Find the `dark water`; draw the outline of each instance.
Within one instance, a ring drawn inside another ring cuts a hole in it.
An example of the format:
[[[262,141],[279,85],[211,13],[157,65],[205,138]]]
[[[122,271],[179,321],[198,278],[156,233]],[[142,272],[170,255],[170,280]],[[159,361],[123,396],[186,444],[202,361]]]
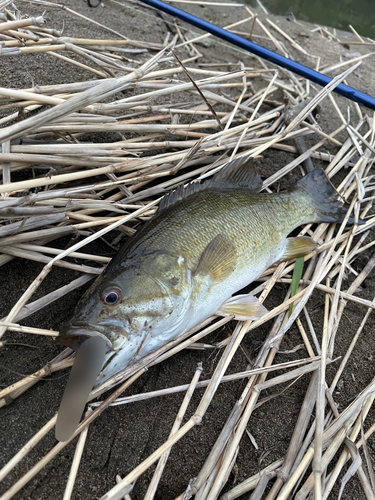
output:
[[[333,27],[347,31],[350,31],[348,25],[351,24],[360,35],[367,36],[375,40],[375,0],[261,0],[266,9],[272,14],[283,15],[287,15],[293,13],[296,19]],[[256,0],[248,0],[253,7],[257,6]]]

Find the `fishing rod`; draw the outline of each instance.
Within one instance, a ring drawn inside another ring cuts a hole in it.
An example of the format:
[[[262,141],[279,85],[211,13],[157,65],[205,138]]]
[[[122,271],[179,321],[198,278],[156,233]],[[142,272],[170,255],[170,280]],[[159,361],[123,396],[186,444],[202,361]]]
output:
[[[176,17],[190,24],[241,48],[303,77],[324,87],[331,82],[332,78],[301,64],[276,53],[257,44],[241,37],[200,18],[163,2],[160,0],[139,0],[142,2],[166,13]],[[375,111],[375,98],[372,97],[356,89],[341,83],[333,91],[349,99],[365,106]]]
[[[331,82],[332,78],[290,59],[278,54],[255,43],[245,39],[198,17],[165,3],[160,0],[139,0],[142,2],[166,13],[176,17],[192,25],[247,51],[252,53],[264,59],[322,86],[325,86]],[[333,91],[337,93],[374,111],[375,111],[375,98],[347,85],[340,83]],[[95,6],[99,5],[100,1]]]

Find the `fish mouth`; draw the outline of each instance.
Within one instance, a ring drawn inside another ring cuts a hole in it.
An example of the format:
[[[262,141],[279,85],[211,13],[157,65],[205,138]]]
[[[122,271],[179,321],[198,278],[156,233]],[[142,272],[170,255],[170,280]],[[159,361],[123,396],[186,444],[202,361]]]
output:
[[[59,343],[72,349],[77,352],[83,343],[88,339],[92,337],[100,337],[104,339],[106,343],[106,353],[113,350],[112,342],[104,335],[95,330],[78,326],[76,327],[74,326],[69,328],[66,332],[61,333],[56,339]]]

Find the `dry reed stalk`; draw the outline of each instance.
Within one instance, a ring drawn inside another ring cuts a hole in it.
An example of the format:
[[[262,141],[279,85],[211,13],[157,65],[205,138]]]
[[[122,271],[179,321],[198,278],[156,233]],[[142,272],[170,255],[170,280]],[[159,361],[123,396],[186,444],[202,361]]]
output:
[[[321,473],[326,470],[330,462],[338,450],[338,449],[345,440],[345,436],[348,430],[344,426],[338,433],[329,445],[325,452],[319,459],[319,466],[322,471],[319,475],[320,480]],[[317,488],[316,477],[316,470],[313,475],[312,473],[305,482],[299,491],[296,497],[299,500],[305,499],[309,492],[314,488],[314,493],[317,491],[319,495],[319,498],[322,498],[322,486],[319,482],[319,486]]]
[[[241,397],[228,420],[204,465],[197,477],[194,483],[193,491],[199,490],[206,480],[217,461],[221,452],[227,441],[239,416],[240,412],[243,408],[242,407],[247,400],[247,394],[249,389],[256,379],[253,375],[248,383]],[[231,456],[233,456],[233,449],[236,450],[237,446],[233,439],[230,447],[232,450],[230,455],[228,447],[226,458],[227,462],[231,462]],[[268,294],[274,283],[274,277],[267,286],[262,295],[264,297]],[[239,329],[239,326],[233,334],[230,340],[232,341]],[[279,266],[278,271],[280,273],[284,266],[284,265]],[[252,329],[247,326],[249,322],[244,325],[248,330]],[[220,469],[224,470],[224,476],[225,474],[225,469],[222,464]],[[283,311],[277,311],[276,316]],[[250,326],[254,326],[259,320],[254,323]],[[223,473],[220,474],[223,478]],[[224,358],[225,352],[222,358]],[[228,350],[229,343],[227,347]]]
[[[205,120],[207,121],[190,124],[188,128],[186,125],[172,124],[165,125],[153,124],[145,125],[141,124],[135,125],[129,125],[121,122],[108,124],[106,123],[94,125],[90,124],[83,124],[79,123],[64,125],[66,124],[56,125],[53,124],[39,127],[37,130],[38,133],[59,131],[62,132],[70,132],[74,133],[79,132],[83,132],[88,133],[97,131],[122,132],[157,132],[161,133],[172,132],[175,130],[184,130],[185,128],[195,130],[210,128],[216,128],[217,124],[214,120]],[[220,98],[220,100],[227,100],[224,98]]]
[[[53,248],[39,245],[25,244],[19,244],[15,246],[21,249],[42,252],[55,255],[60,254],[63,250]],[[109,263],[111,259],[107,257],[77,252],[70,253],[70,257],[78,259],[91,260],[98,262],[105,263]]]
[[[351,285],[348,290],[349,295],[350,294],[354,293],[359,286],[360,286],[363,281],[369,274],[375,266],[375,255],[373,255],[364,268]],[[342,300],[338,309],[337,313],[337,317],[335,321],[335,329],[334,333],[336,333],[339,321],[340,321],[346,303]],[[333,341],[332,343],[331,350],[333,349]]]
[[[340,41],[339,43],[343,45],[345,44],[352,45],[374,46],[374,42],[362,42],[350,41],[346,42]]]
[[[247,404],[244,408],[243,414],[237,426],[237,428],[228,447],[215,481],[206,499],[211,499],[218,495],[225,481],[226,471],[233,455],[243,434],[251,414],[259,395],[259,391],[252,391],[250,394],[250,398]],[[241,397],[240,401],[246,401],[246,396],[256,379],[251,378]],[[265,363],[268,367],[272,362],[273,357],[275,353],[271,353]],[[259,377],[259,382],[262,383],[265,379],[265,374]]]
[[[242,328],[237,328],[232,336],[230,343],[227,345],[226,350],[221,359],[198,407],[194,415],[173,437],[169,439],[155,452],[106,494],[102,498],[102,500],[108,500],[112,498],[116,498],[123,493],[121,492],[126,488],[163,454],[166,449],[167,449],[180,439],[196,425],[200,423],[203,416],[207,409],[225,371],[240,342],[247,331],[251,322],[247,321]],[[253,323],[253,325],[260,321],[265,318],[263,318]]]
[[[4,184],[7,183],[11,182],[11,167],[10,163],[6,162],[4,162],[2,167],[3,179],[2,179]],[[6,142],[2,144],[2,152],[5,153],[9,153],[10,151],[10,141],[6,141]]]
[[[195,497],[197,500],[201,500],[205,498],[215,480],[216,480],[216,476],[218,471],[218,466],[216,466],[207,480],[204,486],[196,493]],[[228,480],[231,472],[235,466],[236,462],[237,454],[238,456],[239,447],[237,447],[236,453],[232,459],[230,466],[227,470],[226,477],[226,481]]]
[[[53,41],[49,38],[40,38],[36,35],[29,33],[16,31],[12,30],[8,30],[9,33],[14,36],[20,37],[26,39],[21,41],[20,39],[3,41],[1,47],[21,47],[31,45],[38,45],[51,43]]]
[[[2,12],[8,5],[12,3],[12,0],[1,0],[0,5],[0,12]]]
[[[50,225],[66,221],[66,218],[64,214],[53,214],[48,216],[41,216],[29,217],[27,221],[11,223],[7,225],[0,228],[0,237],[5,237],[12,234],[25,231],[43,226],[44,225]]]
[[[332,355],[333,348],[329,348],[333,341],[334,337],[333,326],[335,320],[337,324],[336,313],[337,309],[339,293],[344,270],[349,251],[354,235],[354,230],[349,237],[345,250],[343,261],[338,281],[332,303],[330,304],[328,293],[326,294],[325,301],[325,309],[323,333],[323,337],[321,349],[322,355],[322,365],[320,371],[319,389],[317,394],[316,413],[315,447],[313,465],[315,483],[315,494],[318,498],[322,498],[322,474],[325,468],[322,464],[323,432],[324,430],[324,411],[326,403],[325,399],[326,395],[325,390],[326,386],[325,375],[325,369],[326,363],[323,364],[323,359],[326,360],[327,356]],[[329,287],[330,281],[327,277],[327,284]]]
[[[249,120],[247,125],[248,125],[242,132],[241,136],[240,136],[236,145],[232,152],[231,159],[233,159],[239,147],[240,147],[244,137],[250,128],[250,125],[253,121],[259,109],[267,95],[271,92],[272,86],[278,75],[278,72],[276,71],[268,86],[260,98]]]
[[[6,245],[16,244],[21,243],[27,241],[35,241],[35,243],[42,239],[46,237],[50,237],[54,236],[53,240],[54,239],[67,234],[72,233],[76,233],[76,227],[71,225],[66,226],[55,226],[52,228],[20,233],[13,236],[6,236],[1,239],[1,244]],[[14,230],[9,234],[16,233],[16,230]],[[78,234],[84,234],[80,233],[78,230]],[[20,226],[19,222],[17,226]],[[24,228],[21,226],[22,230]]]
[[[99,76],[103,78],[106,78],[107,74],[102,71],[100,71],[80,62],[58,53],[53,50],[46,52],[50,55],[54,57],[69,63],[78,67],[82,69],[84,69]],[[53,46],[52,49],[56,49],[56,46]]]
[[[373,51],[372,53],[371,53],[356,57],[340,63],[338,63],[327,68],[322,69],[321,71],[324,75],[325,74],[348,65],[367,58],[375,54]]]
[[[0,33],[6,31],[20,28],[24,28],[28,26],[35,25],[43,25],[45,21],[43,17],[41,16],[37,16],[39,17],[34,17],[26,19],[20,19],[20,20],[4,22],[0,23]]]
[[[343,258],[342,262],[342,266],[336,283],[336,292],[333,297],[330,314],[328,327],[330,332],[330,336],[328,348],[328,355],[332,354],[334,347],[334,343],[339,321],[340,321],[342,312],[344,307],[343,301],[341,301],[340,308],[338,310],[339,304],[339,293],[341,286],[347,262],[349,252],[354,236],[354,231],[358,223],[358,213],[357,213],[354,224],[352,232],[348,239]],[[329,274],[327,278],[327,284],[330,280]],[[374,266],[375,264],[375,257],[374,259]],[[359,208],[358,203],[357,206]],[[367,273],[365,276],[367,277]],[[327,298],[328,301],[328,295]]]
[[[262,113],[261,108],[269,93],[280,89],[297,98],[309,92],[309,87],[304,88],[298,80],[294,78],[288,83],[281,77],[269,75],[270,69],[264,64],[264,71],[249,71],[242,66],[241,70],[231,74],[208,70],[197,70],[188,66],[187,70],[192,74],[200,72],[210,77],[198,82],[207,100],[221,106],[226,106],[225,111],[215,111],[222,122],[227,124],[224,133],[203,134],[199,132],[192,132],[193,127],[188,125],[175,126],[175,122],[163,129],[150,128],[156,126],[156,122],[170,113],[194,117],[194,129],[211,126],[210,121],[199,121],[198,113],[204,116],[208,114],[207,107],[201,107],[189,97],[186,109],[182,103],[171,105],[151,102],[151,107],[149,100],[168,98],[171,92],[192,92],[193,86],[181,82],[170,87],[167,79],[170,75],[180,73],[181,68],[158,69],[148,73],[147,77],[136,76],[129,85],[128,90],[147,87],[154,90],[132,97],[126,97],[104,105],[98,104],[100,93],[88,103],[83,103],[82,108],[86,115],[79,116],[72,110],[49,120],[48,125],[40,124],[39,128],[26,129],[20,133],[24,141],[22,146],[12,146],[9,152],[11,156],[3,156],[6,165],[2,172],[9,176],[18,169],[26,167],[32,162],[36,166],[44,162],[54,163],[62,167],[58,175],[51,178],[51,184],[58,184],[71,180],[79,181],[90,175],[81,168],[82,172],[72,172],[72,168],[79,168],[84,165],[75,160],[74,155],[78,154],[89,158],[100,167],[104,164],[109,167],[113,164],[120,168],[101,172],[109,176],[112,182],[101,182],[87,186],[82,186],[82,190],[89,189],[103,197],[106,202],[119,202],[116,206],[102,203],[92,204],[78,203],[74,206],[68,204],[68,190],[61,186],[52,189],[50,193],[46,192],[26,197],[15,198],[13,189],[21,188],[11,181],[4,192],[12,195],[1,201],[0,213],[11,215],[11,211],[6,213],[7,207],[20,207],[12,214],[19,217],[26,216],[32,203],[36,202],[34,210],[50,210],[50,213],[60,206],[70,218],[86,221],[81,224],[57,227],[55,222],[51,229],[36,229],[45,225],[35,226],[36,230],[31,231],[20,224],[16,223],[23,232],[19,234],[13,234],[7,228],[1,243],[24,253],[22,257],[27,258],[27,253],[33,252],[39,254],[57,255],[57,262],[69,255],[76,258],[87,258],[93,260],[92,256],[76,252],[80,246],[72,248],[68,254],[55,249],[50,249],[37,241],[34,245],[29,245],[28,237],[35,239],[49,236],[54,231],[77,231],[97,225],[108,225],[117,218],[112,215],[117,209],[136,210],[141,207],[132,204],[138,199],[153,199],[167,189],[201,176],[203,178],[211,175],[225,163],[224,159],[215,162],[210,166],[211,155],[217,154],[219,144],[221,150],[238,148],[240,144],[243,149],[240,155],[256,154],[271,146],[282,147],[288,151],[295,152],[295,148],[279,145],[278,141],[288,137],[301,136],[306,133],[306,127],[311,132],[322,136],[322,140],[313,146],[311,155],[329,162],[327,171],[331,177],[340,171],[346,163],[350,162],[350,169],[339,189],[346,190],[345,197],[357,192],[362,204],[364,199],[359,191],[369,185],[369,194],[366,200],[366,210],[370,209],[372,202],[371,181],[366,178],[370,167],[373,152],[373,131],[363,132],[361,128],[367,121],[359,112],[359,123],[354,127],[348,125],[334,100],[334,105],[343,124],[337,131],[329,134],[320,131],[313,125],[307,124],[303,132],[292,130],[302,121],[301,115],[285,135],[285,129],[280,133],[278,117],[283,111],[283,107],[275,108],[272,112]],[[265,367],[247,374],[251,378],[240,400],[235,406],[228,422],[224,427],[217,445],[218,451],[213,448],[214,455],[224,461],[219,468],[213,458],[200,476],[205,482],[201,484],[197,494],[199,498],[217,498],[221,485],[225,482],[237,453],[239,440],[246,425],[246,419],[250,419],[255,404],[261,390],[287,378],[295,376],[300,372],[289,373],[284,377],[268,382],[264,381],[267,372],[277,368],[272,365],[273,358],[281,341],[282,336],[295,319],[302,335],[310,356],[314,354],[309,338],[310,332],[316,336],[319,332],[309,314],[309,332],[305,331],[298,314],[305,309],[305,303],[316,288],[326,293],[325,332],[325,343],[321,349],[316,339],[317,347],[328,360],[335,346],[334,341],[346,300],[354,301],[367,307],[368,311],[361,325],[360,330],[366,322],[370,310],[374,309],[374,304],[369,300],[358,298],[354,294],[361,281],[356,281],[356,286],[345,292],[341,291],[344,269],[348,267],[357,254],[366,248],[360,232],[366,232],[375,221],[370,217],[364,226],[356,227],[345,233],[342,225],[334,240],[332,231],[326,231],[326,225],[322,225],[314,232],[313,237],[322,243],[320,256],[315,260],[309,260],[308,269],[300,283],[303,287],[293,299],[286,295],[286,302],[267,314],[263,321],[257,321],[248,326],[248,332],[271,318],[276,318],[272,333],[265,344],[259,357],[259,363]],[[120,40],[118,44],[113,41],[104,41],[68,39],[59,38],[54,45],[63,45],[64,49],[70,44],[93,63],[98,63],[103,70],[103,76],[107,70],[111,71],[120,60],[111,54],[111,47],[129,44]],[[182,435],[195,425],[204,414],[219,384],[227,380],[223,375],[237,349],[245,330],[239,325],[227,343],[227,348],[211,380],[203,383],[209,385],[193,419],[179,435]],[[74,98],[78,102],[84,92],[97,88],[102,83],[92,82],[84,82],[57,86],[41,87],[39,91],[42,99],[38,102],[42,103],[44,97],[51,96],[52,100],[56,100],[55,109],[65,105]],[[82,133],[90,130],[103,130],[110,126],[110,119],[114,120],[112,130],[126,131],[125,125],[131,125],[138,137],[113,143],[99,145],[79,143]],[[189,332],[194,335],[189,339],[180,339],[151,356],[133,369],[142,371],[145,364],[153,364],[160,362],[181,349],[188,347],[208,333],[229,321],[225,319],[207,327],[203,331]],[[265,295],[270,292],[274,284],[278,282],[290,283],[289,275],[294,265],[284,265],[269,270],[267,276],[271,273],[272,277],[258,287],[259,291],[264,291]],[[183,149],[180,153],[150,156],[134,161],[125,157],[122,164],[118,156],[127,156],[127,149],[142,153],[149,150],[153,154],[152,149],[169,147]],[[303,429],[308,420],[307,413],[298,422],[294,432],[295,436],[290,445],[291,450],[286,462],[290,470],[298,445],[302,441]],[[123,495],[134,484],[130,480],[142,472],[147,465],[153,461],[155,456],[118,483],[117,490]],[[299,156],[296,161],[292,162],[283,170],[265,182],[266,190],[303,161],[303,157]],[[206,160],[199,164],[199,168],[193,167],[188,174],[164,181],[161,177],[172,175],[181,168],[196,164],[203,152]],[[233,100],[230,96],[222,100],[215,90],[222,91],[235,85],[243,87],[241,93]],[[251,97],[246,94],[246,86],[253,78],[262,79],[261,91]],[[25,101],[14,102],[14,107],[21,104],[26,105],[37,102],[37,98],[32,102],[33,91],[22,90],[23,94],[12,94],[16,98],[21,98]],[[319,150],[327,140],[341,148],[335,156],[321,154]],[[133,375],[132,370],[123,370],[123,372],[98,390],[95,394],[105,390],[112,384],[116,384],[126,377]],[[50,131],[60,132],[61,129],[67,134],[64,138],[77,144],[57,143]],[[126,220],[143,220],[152,213],[148,205],[144,212],[128,215]],[[317,424],[317,433],[320,434],[324,443],[329,428],[327,419],[321,424]],[[253,483],[254,488],[258,485],[255,495],[262,495],[261,491],[268,479],[265,475],[260,483],[258,474]],[[41,307],[58,296],[57,290],[29,308]],[[168,141],[150,142],[170,131],[175,132],[176,140]],[[345,128],[349,138],[342,146],[333,136]],[[194,151],[194,141],[187,141],[183,135],[194,137],[205,137],[198,150]],[[298,308],[298,312],[290,321],[284,313],[291,302],[295,302],[294,313]],[[335,443],[332,450],[339,444],[343,430],[341,425],[334,433]],[[26,390],[27,386],[22,380],[17,389],[7,394],[13,398],[20,390]],[[358,162],[353,162],[354,153],[365,151],[366,158]],[[139,135],[146,130],[158,130],[155,134],[143,138]],[[321,284],[329,274],[331,279],[338,274],[337,282]],[[186,43],[194,50],[194,59],[198,53],[193,44],[195,40],[190,40]],[[304,463],[308,463],[305,458],[299,466],[297,475],[299,480]],[[92,215],[102,211],[109,211],[108,217]],[[153,188],[143,188],[151,180],[156,184]],[[330,401],[330,396],[321,392],[320,401],[325,403],[325,394]],[[234,438],[230,437],[235,425],[239,426]],[[242,78],[242,83],[232,83],[232,78]],[[359,235],[359,241],[352,247],[353,237]],[[314,404],[314,399],[305,395],[309,405]],[[116,115],[118,110],[123,110],[124,115],[119,119]],[[365,272],[360,275],[364,280],[370,271],[369,267]],[[106,82],[110,85],[115,83],[115,79],[109,77]],[[33,470],[35,471],[49,461],[47,459]],[[260,117],[252,121],[257,111],[261,112]],[[122,176],[116,177],[113,172],[125,172]],[[76,45],[83,45],[91,50],[85,51]],[[357,183],[350,186],[350,184],[356,174]],[[106,49],[106,53],[98,52],[98,47]],[[323,374],[320,387],[325,387]],[[189,498],[188,491],[180,497]],[[5,324],[0,323],[0,328],[8,326],[9,322]],[[21,480],[24,484],[32,475]],[[136,125],[145,125],[150,121],[149,128]],[[31,47],[32,43],[31,39],[25,43]],[[113,491],[104,496],[113,497]],[[21,487],[20,481],[13,492]],[[27,157],[16,156],[21,154],[33,156]],[[317,460],[317,467],[321,467],[322,463]],[[66,290],[74,288],[73,282]],[[186,159],[190,153],[193,152],[187,163]],[[311,366],[302,370],[304,373],[309,370]],[[99,232],[93,239],[105,233]],[[172,441],[163,444],[167,448]],[[312,275],[314,266],[317,266],[314,275]],[[351,355],[348,350],[345,360]],[[257,106],[255,110],[249,107],[252,105]],[[285,38],[286,33],[278,31]],[[38,141],[37,145],[33,145],[34,139]],[[333,327],[332,320],[338,321]],[[246,113],[250,113],[250,122]],[[341,373],[345,364],[337,373]],[[26,184],[27,189],[33,184]],[[29,313],[24,308],[24,315]],[[321,473],[326,473],[323,466]],[[1,101],[8,103],[4,97]],[[103,257],[100,262],[106,263]],[[323,370],[326,364],[322,361]],[[272,41],[272,35],[267,38]],[[217,127],[213,122],[211,127]],[[17,320],[13,318],[10,324]],[[336,381],[341,376],[337,374]],[[207,320],[206,325],[213,319]],[[63,177],[74,175],[77,177]],[[84,279],[93,277],[88,275]],[[246,397],[250,397],[248,404]],[[198,480],[196,487],[200,486]],[[149,117],[144,113],[149,112]],[[35,181],[41,182],[42,178]],[[136,194],[130,194],[136,190]],[[239,378],[242,374],[236,374]],[[285,464],[284,473],[287,469]],[[5,143],[9,143],[9,138]],[[164,164],[168,165],[165,169]]]
[[[69,476],[64,494],[63,500],[70,500],[73,490],[78,470],[82,456],[84,448],[86,442],[89,425],[81,432],[78,440]],[[92,413],[92,409],[88,408],[84,416],[84,420]]]
[[[317,128],[316,126],[312,125],[305,121],[303,121],[302,124],[306,127],[312,130],[314,130],[314,132],[324,137],[331,142],[336,145],[341,147],[342,145],[342,143],[332,137],[332,135],[327,134],[323,131]]]
[[[330,388],[330,392],[333,393],[337,384],[338,380],[339,380],[348,360],[363,329],[372,310],[373,309],[369,308],[366,313],[357,331],[352,340],[348,349],[332,382]],[[375,302],[375,298],[374,296],[373,302]]]
[[[350,29],[356,36],[358,38],[360,42],[364,43],[364,40],[363,39],[354,28],[354,27],[350,24],[348,25]]]
[[[357,136],[366,147],[369,150],[373,153],[375,153],[375,149],[374,148],[357,130],[349,124],[347,127],[350,132]],[[373,130],[372,132],[372,142],[373,140]]]
[[[68,174],[64,174],[57,176],[53,176],[49,178],[32,179],[32,180],[9,183],[6,185],[0,186],[0,193],[4,193],[10,191],[22,191],[38,187],[44,186],[53,185],[57,183],[62,183],[69,182],[75,180],[94,176],[99,175],[106,173],[111,173],[116,171],[116,168],[111,165],[110,166],[99,168],[99,169],[82,172]]]
[[[17,464],[25,457],[28,452],[32,450],[45,435],[53,428],[55,424],[57,419],[57,414],[52,419],[43,426],[21,449],[0,471],[0,481],[2,481]]]
[[[36,129],[40,126],[50,122],[52,120],[83,108],[95,102],[99,99],[102,99],[122,90],[128,86],[130,82],[146,74],[153,69],[158,60],[165,54],[169,47],[167,47],[157,54],[135,71],[127,75],[118,78],[113,81],[104,81],[92,88],[87,90],[63,103],[59,104],[53,108],[45,111],[32,118],[28,118],[17,124],[9,126],[0,133],[0,142],[17,138]]]
[[[176,85],[169,85],[160,89],[145,93],[142,96],[142,100],[146,101],[151,97],[155,98],[177,92],[181,92],[187,90],[194,90],[195,88],[191,82],[189,83],[184,82]],[[237,71],[228,74],[226,73],[217,75],[201,80],[196,81],[196,84],[202,89],[213,84],[219,84],[229,79],[242,78],[247,71]],[[139,101],[139,96],[136,95],[119,100],[114,103],[104,104],[98,109],[107,111],[113,109],[126,109],[124,105]],[[208,97],[212,96],[214,100],[227,104],[234,105],[233,101],[224,98],[214,93],[207,92],[206,96]],[[239,107],[244,111],[252,111],[252,109],[242,105]],[[155,73],[150,72],[149,76]],[[94,104],[93,111],[96,110]]]
[[[253,390],[260,393],[261,391],[274,386],[296,378],[299,378],[302,374],[309,373],[312,371],[316,371],[321,361],[321,356],[320,356],[320,361],[312,362],[309,366],[296,369],[267,381],[258,383],[253,386]],[[328,365],[331,361],[327,361]],[[335,360],[332,360],[333,363]]]
[[[324,500],[328,497],[340,471],[347,460],[349,455],[349,451],[346,447],[341,454],[326,484],[323,498]],[[358,417],[353,427],[353,429],[349,437],[350,440],[354,442],[356,439],[360,430],[361,423],[360,422],[360,417]],[[364,406],[362,412],[361,418],[366,418],[375,398],[374,394],[369,397]],[[361,439],[357,445],[358,449],[363,443]],[[371,434],[371,429],[367,432]]]
[[[38,252],[28,250],[28,251],[15,247],[7,246],[0,246],[0,251],[4,254],[25,259],[48,264],[52,259],[42,254]],[[90,274],[101,274],[103,270],[102,268],[97,268],[85,265],[80,265],[64,261],[58,261],[53,263],[55,265],[64,268],[82,272]]]
[[[78,435],[109,406],[108,405],[138,378],[140,377],[144,370],[141,370],[124,383],[110,396],[107,399],[103,404],[87,416],[79,425],[74,433],[67,442],[60,442],[24,476],[7,491],[4,494],[2,500],[9,500],[19,491],[48,463],[68,444]],[[58,418],[56,414],[54,418]]]
[[[321,500],[322,496],[322,475],[325,468],[322,462],[323,458],[322,452],[323,446],[323,437],[325,416],[326,396],[325,390],[326,386],[326,366],[328,354],[329,333],[328,331],[330,324],[328,321],[330,303],[328,293],[325,296],[325,307],[323,331],[321,346],[321,365],[318,373],[319,377],[317,386],[315,430],[315,441],[313,462],[312,465],[314,481],[314,493],[316,498]],[[331,280],[327,279],[327,286],[329,286]],[[345,432],[344,432],[342,440],[345,436]],[[333,307],[332,306],[331,312],[332,314]],[[337,295],[335,292],[335,298]]]
[[[349,405],[324,431],[322,441],[327,442],[339,433],[343,426],[349,422],[359,414],[363,404],[369,396],[371,396],[375,389],[375,381],[373,380],[357,397],[354,402]],[[299,465],[278,497],[278,500],[286,500],[296,482],[300,474],[310,462],[314,455],[314,447],[311,445]]]
[[[308,426],[315,402],[313,395],[316,391],[316,387],[318,380],[318,371],[315,371],[312,376],[309,385],[307,392],[306,390],[304,401],[301,407],[300,413],[289,444],[288,451],[280,469],[277,471],[277,479],[268,495],[267,494],[266,500],[274,500],[283,485],[287,479],[290,473]]]
[[[312,348],[311,344],[309,340],[306,332],[304,328],[300,319],[298,317],[296,320],[297,329],[298,328],[307,351],[310,356],[314,356],[314,352]]]
[[[170,433],[168,438],[170,438],[177,432],[180,427],[181,423],[191,399],[192,396],[196,388],[203,369],[201,362],[197,368],[192,380],[188,388],[185,396]],[[170,448],[161,457],[155,470],[155,471],[144,498],[146,500],[153,500],[159,482],[167,461],[170,453]]]
[[[251,477],[247,479],[242,483],[238,485],[231,490],[224,494],[219,497],[219,500],[234,500],[254,489],[255,489],[260,480],[261,476],[266,473],[271,473],[276,475],[276,472],[282,464],[282,459],[281,459],[274,462],[263,469],[258,473]]]
[[[33,374],[28,376],[4,389],[0,390],[0,401],[4,404],[8,404],[13,400],[12,393],[16,393],[20,389],[24,388],[25,386],[29,387],[45,377],[51,375],[54,371],[58,371],[70,367],[73,363],[73,358],[67,358],[69,359],[64,359],[54,362],[49,363],[41,369]],[[7,402],[7,396],[11,394],[11,400]]]
[[[223,376],[221,380],[221,383],[229,382],[245,378],[250,376],[282,369],[290,368],[296,365],[310,363],[320,358],[315,356],[310,359],[306,359],[273,365],[268,367],[259,368],[229,375]],[[137,395],[119,398],[110,405],[112,406],[116,406],[129,403],[180,392],[184,392],[188,389],[189,385],[182,385],[147,393],[137,394]],[[196,388],[207,387],[211,380],[205,380],[197,383]],[[100,402],[91,403],[92,408],[98,406]],[[188,346],[183,347],[187,348]]]
[[[347,292],[340,291],[339,292],[339,297],[345,300],[349,300],[361,305],[366,306],[371,310],[375,309],[375,304],[374,300],[370,301],[366,299],[363,299]],[[337,290],[334,288],[321,284],[316,284],[315,288],[331,294],[335,294]],[[283,283],[291,284],[292,280],[291,278],[281,278],[276,281]],[[304,279],[300,281],[300,285],[308,285],[312,281]]]
[[[216,490],[215,492],[215,489],[214,488],[212,492],[211,490],[211,494],[214,496],[219,489],[220,488],[220,484],[219,486],[216,486]],[[251,415],[251,409],[250,405],[248,406],[250,413]],[[253,398],[253,403],[255,403],[256,398],[256,396],[254,400]],[[243,421],[245,421],[245,417],[244,416]],[[242,430],[244,427],[241,428],[243,434],[243,430]],[[248,420],[249,416],[249,414],[247,417]],[[232,447],[233,450],[233,446],[235,446],[234,444]],[[247,423],[243,424],[246,425],[246,424]],[[223,469],[225,469],[224,466]]]
[[[260,20],[259,17],[256,17],[256,21],[257,23],[271,40],[274,44],[277,50],[282,53],[285,57],[289,58],[290,57],[289,55],[284,48],[280,43],[269,31]]]
[[[140,369],[157,364],[161,362],[195,342],[229,322],[230,318],[226,317],[205,328],[209,324],[210,324],[215,317],[210,317],[174,341],[170,342],[153,353],[139,361],[130,367],[128,367],[119,372],[90,393],[90,400],[97,397],[124,380]]]
[[[51,330],[47,330],[43,329],[24,326],[18,325],[20,324],[11,323],[7,323],[0,321],[0,326],[6,326],[9,330],[18,332],[35,334],[48,336],[55,337],[57,336],[59,332]]]
[[[182,43],[176,45],[176,48],[180,48],[188,44],[194,43],[210,37],[211,37],[211,33],[205,33],[207,34],[197,36]],[[253,18],[252,14],[251,17],[246,18],[229,25],[225,26],[224,25],[224,29],[228,30],[245,23]]]
[[[156,202],[152,202],[148,205],[139,209],[129,216],[122,217],[105,228],[104,228],[94,235],[88,237],[84,240],[76,244],[67,250],[64,251],[55,257],[51,259],[38,276],[33,282],[11,310],[6,319],[6,323],[12,322],[19,312],[51,270],[52,269],[52,265],[59,261],[81,247],[102,235],[117,227],[136,216],[144,212],[152,206],[156,204],[159,200],[156,200]],[[6,330],[6,327],[0,327],[0,339]]]
[[[294,40],[278,26],[269,19],[265,19],[270,25],[290,42],[293,47],[302,53],[308,56],[310,55],[299,43]]]
[[[100,84],[100,81],[96,80],[95,81],[89,80],[91,81],[54,85],[48,85],[39,87],[39,92],[45,95],[67,93],[70,95],[77,92],[87,90]],[[145,78],[152,78],[174,74],[182,72],[182,68],[178,67],[172,67],[172,68],[156,71],[151,71],[145,75],[140,75],[140,82]],[[227,75],[227,73],[223,72],[203,70],[197,68],[187,67],[190,72],[200,74],[206,74],[213,76]],[[27,92],[32,95],[36,93],[35,88],[28,88],[23,90],[23,92]],[[226,76],[225,79],[236,77],[237,72],[229,73],[233,76]],[[110,82],[114,83],[116,79],[112,78],[113,79],[106,79]],[[255,76],[259,73],[249,73],[249,76]],[[133,103],[138,99],[132,99]],[[89,105],[87,108],[93,110]],[[207,83],[211,81],[209,79]],[[141,99],[144,99],[143,95]]]
[[[343,442],[348,431],[347,427],[343,427],[335,438],[330,444],[327,449],[324,455],[324,460],[322,460],[322,467],[324,471],[335,454],[341,442]],[[313,479],[311,474],[308,479],[297,495],[298,500],[304,499],[312,488],[313,484]],[[362,412],[357,418],[355,427],[352,432],[351,436],[351,440],[355,439],[358,434],[361,421],[362,417]],[[374,399],[374,393],[367,401],[365,405],[365,414],[367,415],[368,412]],[[363,472],[357,471],[360,475],[360,479],[362,483],[365,482],[364,486],[365,490],[370,491],[367,485]],[[371,493],[370,496],[366,493],[366,498],[372,498]],[[344,455],[342,454],[339,460],[341,460]],[[326,492],[324,492],[324,496],[326,496]]]
[[[201,415],[195,415],[190,418],[188,422],[182,427],[151,455],[139,465],[129,474],[124,478],[114,487],[111,490],[101,497],[101,500],[117,499],[124,494],[132,483],[146,470],[180,439],[190,430],[201,422]]]
[[[331,93],[336,86],[340,83],[353,71],[357,68],[360,63],[358,63],[342,74],[336,77],[313,98],[310,102],[286,128],[284,131],[263,146],[256,148],[252,154],[253,157],[260,154],[264,151],[269,147],[283,138],[298,125],[299,125],[306,116],[327,96],[331,96]]]

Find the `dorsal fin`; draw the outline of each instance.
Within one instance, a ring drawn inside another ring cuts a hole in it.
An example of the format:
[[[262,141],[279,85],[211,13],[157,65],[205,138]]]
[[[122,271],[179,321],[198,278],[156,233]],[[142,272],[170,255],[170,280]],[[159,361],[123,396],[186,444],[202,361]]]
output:
[[[192,181],[185,188],[182,184],[175,190],[165,195],[162,199],[159,205],[158,213],[197,192],[203,190],[215,188],[222,189],[244,188],[256,192],[260,191],[263,182],[251,163],[252,159],[248,157],[241,157],[227,163],[223,168],[210,179],[204,182]]]
[[[178,186],[175,190],[167,194],[161,199],[158,210],[158,213],[182,200],[191,195],[206,188],[206,183],[202,183],[202,184],[198,181],[191,181],[186,187],[183,185]]]
[[[257,192],[262,188],[262,181],[252,164],[252,158],[248,157],[240,157],[228,163],[209,181],[210,187],[227,188],[245,188]]]

